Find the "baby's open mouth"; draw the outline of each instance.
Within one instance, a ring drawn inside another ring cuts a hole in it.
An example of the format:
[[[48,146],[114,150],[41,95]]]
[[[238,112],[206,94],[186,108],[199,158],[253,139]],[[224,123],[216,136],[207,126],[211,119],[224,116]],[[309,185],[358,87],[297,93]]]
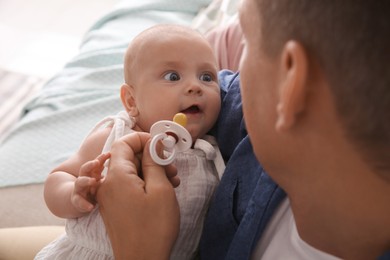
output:
[[[182,111],[181,112],[185,114],[193,114],[201,112],[200,108],[196,105],[193,105],[191,106],[186,109]]]

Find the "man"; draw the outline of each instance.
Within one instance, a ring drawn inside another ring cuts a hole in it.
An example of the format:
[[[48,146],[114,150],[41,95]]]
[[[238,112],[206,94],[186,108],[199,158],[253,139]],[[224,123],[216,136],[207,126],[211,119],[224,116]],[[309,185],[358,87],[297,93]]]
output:
[[[219,232],[227,231],[231,225],[221,216],[217,222],[213,212],[223,216],[222,208],[226,206],[223,193],[218,193],[207,222],[203,239],[203,257],[210,258],[223,254],[228,258],[244,258],[244,252],[267,259],[283,259],[287,256],[299,259],[325,257],[323,251],[342,258],[369,259],[379,255],[390,248],[390,228],[389,143],[390,123],[383,111],[390,111],[389,75],[383,55],[388,45],[385,31],[388,26],[385,16],[388,12],[383,3],[363,1],[330,1],[315,3],[307,1],[260,1],[246,0],[242,6],[240,19],[246,42],[246,50],[242,62],[241,73],[243,108],[248,132],[251,138],[256,156],[272,178],[285,190],[289,199],[273,214],[270,223],[265,211],[273,211],[281,196],[276,187],[274,193],[264,191],[272,185],[255,190],[262,182],[252,189],[256,192],[245,201],[248,205],[243,213],[233,210],[232,219],[237,219],[233,234],[222,239],[225,244],[216,241]],[[245,168],[235,172],[232,163],[224,178],[225,183],[237,182],[237,190],[245,190]],[[306,251],[300,252],[296,244],[307,247]],[[266,202],[270,202],[267,208],[258,209]],[[241,209],[237,202],[231,209]],[[258,230],[253,236],[247,230]],[[337,39],[337,43],[329,39],[329,35]],[[293,236],[295,227],[300,236]],[[213,244],[222,250],[212,250]],[[240,201],[240,194],[236,195],[236,201]],[[260,223],[252,223],[257,217]],[[255,200],[262,196],[264,201]]]

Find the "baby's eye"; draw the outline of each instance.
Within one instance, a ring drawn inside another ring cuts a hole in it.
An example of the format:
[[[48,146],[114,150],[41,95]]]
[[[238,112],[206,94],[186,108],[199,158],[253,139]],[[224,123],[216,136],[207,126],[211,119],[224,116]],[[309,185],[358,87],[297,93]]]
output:
[[[180,75],[178,73],[174,72],[168,72],[170,73],[166,73],[164,76],[164,79],[171,81],[176,81],[180,80]]]
[[[205,73],[200,76],[200,80],[204,81],[209,82],[213,81],[214,79],[213,75],[212,75],[208,73]]]

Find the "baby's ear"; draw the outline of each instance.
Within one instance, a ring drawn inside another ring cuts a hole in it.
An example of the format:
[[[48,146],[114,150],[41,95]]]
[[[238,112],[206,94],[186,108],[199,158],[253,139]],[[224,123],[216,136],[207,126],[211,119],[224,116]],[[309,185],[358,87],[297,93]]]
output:
[[[136,104],[136,102],[134,96],[134,87],[126,84],[123,84],[121,88],[120,95],[122,103],[124,107],[129,114],[129,115],[134,117],[138,116],[138,110]]]

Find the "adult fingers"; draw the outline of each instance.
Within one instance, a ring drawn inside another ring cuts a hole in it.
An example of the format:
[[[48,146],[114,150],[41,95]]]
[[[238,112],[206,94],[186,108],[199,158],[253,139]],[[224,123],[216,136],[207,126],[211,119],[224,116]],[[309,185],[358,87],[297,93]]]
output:
[[[167,188],[168,190],[172,189],[172,185],[169,180],[169,177],[173,178],[176,174],[176,168],[170,167],[164,167],[159,165],[154,162],[151,156],[149,148],[150,144],[150,141],[148,141],[145,146],[143,153],[142,160],[142,168],[143,176],[145,183],[145,188],[146,192],[150,192],[150,188],[163,188],[163,189]],[[158,145],[159,153],[162,147]]]
[[[180,182],[180,179],[178,175],[177,174],[177,168],[173,165],[172,164],[165,166],[165,168],[166,174],[169,180],[174,188],[179,186]]]
[[[150,137],[149,133],[140,132],[136,132],[125,136],[120,139],[113,144],[111,150],[111,155],[109,171],[108,175],[113,174],[125,173],[130,174],[137,174],[137,163],[139,159],[136,155],[142,153],[145,144]]]
[[[153,217],[146,222],[155,233],[155,237],[160,237],[159,240],[164,237],[164,241],[157,241],[153,244],[157,245],[158,242],[162,248],[172,248],[174,242],[178,235],[180,224],[180,211],[175,192],[167,174],[166,168],[168,170],[170,175],[175,174],[176,168],[170,167],[164,167],[157,164],[152,159],[149,151],[150,141],[148,141],[145,146],[142,159],[142,168],[145,185],[145,194],[148,201],[146,208],[148,208],[150,212],[153,212]],[[158,218],[158,222],[154,221]]]
[[[105,179],[98,188],[97,196],[99,207],[117,259],[123,253],[133,253],[140,252],[146,254],[156,252],[163,258],[168,258],[167,255],[171,249],[178,233],[179,227],[179,208],[173,188],[168,180],[164,167],[155,164],[150,155],[148,142],[150,135],[146,133],[136,133],[126,136],[115,142],[111,151],[111,160],[108,173]],[[142,168],[144,179],[139,178],[135,164],[142,153]],[[170,174],[175,175],[173,171],[169,169]],[[131,259],[131,257],[123,257],[123,259]],[[152,243],[153,249],[149,250]],[[133,251],[130,246],[135,247]]]

